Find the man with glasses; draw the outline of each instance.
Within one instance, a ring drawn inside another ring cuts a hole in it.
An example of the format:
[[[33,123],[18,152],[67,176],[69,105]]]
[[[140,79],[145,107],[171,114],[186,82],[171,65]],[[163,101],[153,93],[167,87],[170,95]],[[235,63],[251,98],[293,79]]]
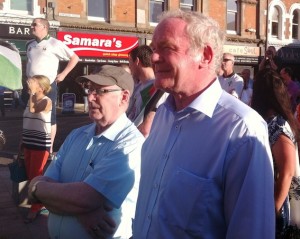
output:
[[[239,75],[234,72],[234,57],[232,54],[228,53],[224,53],[223,56],[221,67],[223,71],[223,75],[222,75],[218,77],[222,88],[227,92],[235,97],[240,99],[244,85],[243,79]]]
[[[88,97],[89,105],[89,116],[93,121],[93,123],[74,130],[66,139],[50,165],[44,175],[34,178],[29,186],[29,198],[34,202],[41,201],[50,212],[48,219],[48,230],[51,238],[72,238],[76,239],[97,238],[112,238],[105,231],[114,234],[114,238],[129,238],[131,234],[131,223],[134,216],[140,173],[140,150],[145,138],[127,117],[126,112],[134,85],[132,76],[121,67],[103,65],[97,74],[78,77],[77,82],[90,81]]]
[[[50,151],[50,155],[52,155],[53,149],[53,145],[57,129],[56,120],[56,112],[57,90],[57,83],[63,81],[67,75],[75,66],[78,62],[79,58],[74,52],[63,43],[61,41],[54,38],[49,35],[49,30],[50,26],[48,20],[41,18],[37,18],[32,21],[31,27],[31,31],[35,38],[27,43],[26,47],[27,51],[27,59],[28,57],[26,72],[27,77],[29,78],[35,75],[43,75],[47,76],[50,80],[51,86],[51,90],[48,95],[52,100],[51,131],[51,140],[52,145]],[[62,72],[58,73],[59,63],[62,60],[68,61],[68,63]]]

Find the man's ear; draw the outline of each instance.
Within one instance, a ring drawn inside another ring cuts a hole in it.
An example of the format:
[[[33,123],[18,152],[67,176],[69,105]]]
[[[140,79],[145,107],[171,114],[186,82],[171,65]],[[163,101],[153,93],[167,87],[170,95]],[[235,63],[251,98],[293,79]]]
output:
[[[138,66],[140,63],[140,59],[137,57],[135,61],[135,64]]]
[[[131,94],[130,96],[130,94],[129,90],[123,90],[122,99],[121,98],[121,103],[128,103],[129,104]]]
[[[211,62],[213,58],[213,51],[212,49],[208,44],[205,48],[204,46],[202,57],[200,61],[200,66],[203,67],[208,66]]]

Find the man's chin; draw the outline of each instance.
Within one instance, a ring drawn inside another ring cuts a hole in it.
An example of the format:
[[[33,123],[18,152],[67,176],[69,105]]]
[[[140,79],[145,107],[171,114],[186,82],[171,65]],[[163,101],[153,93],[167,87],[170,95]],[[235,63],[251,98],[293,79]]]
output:
[[[156,88],[161,89],[165,91],[166,91],[166,89],[170,88],[170,80],[168,79],[163,78],[161,79],[156,79],[154,85]]]

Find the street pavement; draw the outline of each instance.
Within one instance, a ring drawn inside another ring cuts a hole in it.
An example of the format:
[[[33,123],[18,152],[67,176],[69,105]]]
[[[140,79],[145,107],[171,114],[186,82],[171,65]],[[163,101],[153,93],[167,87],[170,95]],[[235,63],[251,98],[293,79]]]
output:
[[[36,220],[29,224],[25,224],[23,221],[27,214],[29,207],[26,196],[27,187],[28,182],[24,182],[20,184],[13,183],[10,179],[10,173],[7,165],[12,162],[15,155],[17,155],[20,133],[21,135],[22,123],[22,116],[23,110],[19,109],[8,109],[5,117],[0,118],[0,129],[4,130],[7,136],[7,144],[2,152],[0,150],[0,239],[49,239],[47,227],[47,219],[48,213],[44,212],[38,216]],[[71,130],[85,124],[89,123],[90,121],[87,115],[83,113],[83,104],[75,104],[74,113],[63,114],[60,107],[57,108],[57,123],[58,129],[56,142],[54,146],[54,150],[57,151],[67,135]]]

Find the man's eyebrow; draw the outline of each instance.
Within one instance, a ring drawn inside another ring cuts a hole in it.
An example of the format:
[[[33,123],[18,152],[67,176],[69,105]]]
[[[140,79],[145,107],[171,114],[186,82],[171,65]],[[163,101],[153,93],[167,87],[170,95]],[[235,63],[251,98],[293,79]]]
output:
[[[167,40],[163,40],[163,41],[158,42],[156,45],[160,47],[163,47],[167,46],[172,48],[176,48],[177,47],[174,41]]]

